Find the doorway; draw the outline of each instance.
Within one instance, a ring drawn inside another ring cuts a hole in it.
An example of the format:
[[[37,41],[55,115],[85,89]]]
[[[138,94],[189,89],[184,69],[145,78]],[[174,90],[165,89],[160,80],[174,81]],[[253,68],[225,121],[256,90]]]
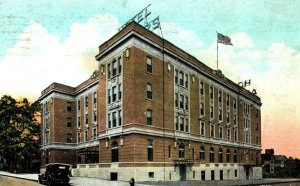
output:
[[[179,168],[180,177],[180,181],[186,181],[186,165],[180,165]]]

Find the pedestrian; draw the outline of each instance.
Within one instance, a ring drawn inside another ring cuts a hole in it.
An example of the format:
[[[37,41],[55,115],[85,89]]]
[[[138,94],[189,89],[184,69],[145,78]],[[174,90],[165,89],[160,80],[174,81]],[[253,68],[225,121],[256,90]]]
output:
[[[135,179],[133,178],[131,178],[129,182],[130,184],[130,186],[134,186],[135,184]]]

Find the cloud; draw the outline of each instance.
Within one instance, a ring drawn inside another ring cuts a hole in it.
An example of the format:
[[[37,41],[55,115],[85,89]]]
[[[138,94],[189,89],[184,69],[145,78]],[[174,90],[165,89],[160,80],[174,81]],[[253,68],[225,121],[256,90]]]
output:
[[[35,100],[40,96],[40,92],[54,81],[72,86],[76,86],[89,77],[94,70],[98,68],[94,57],[97,53],[98,46],[114,34],[119,26],[118,20],[112,15],[105,14],[92,17],[85,23],[75,23],[70,26],[70,32],[68,37],[61,43],[59,36],[50,34],[42,25],[36,22],[32,22],[23,32],[19,37],[18,41],[12,48],[8,49],[6,55],[0,63],[1,84],[0,89],[0,94],[8,94],[16,96],[25,96]]]
[[[233,45],[238,48],[251,48],[253,47],[253,43],[251,39],[246,33],[242,32],[243,33],[237,33],[231,36],[230,35]]]

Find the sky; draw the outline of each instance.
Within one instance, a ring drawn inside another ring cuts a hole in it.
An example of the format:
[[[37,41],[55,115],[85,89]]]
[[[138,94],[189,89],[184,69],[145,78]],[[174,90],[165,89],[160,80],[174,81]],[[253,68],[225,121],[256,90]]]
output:
[[[37,100],[42,90],[53,82],[57,82],[72,86],[76,86],[88,78],[97,68],[96,56],[98,46],[115,34],[118,28],[149,4],[150,18],[154,18],[159,15],[163,37],[212,68],[216,70],[216,47],[217,31],[231,38],[233,46],[219,44],[219,68],[226,77],[237,83],[251,78],[251,85],[245,88],[249,90],[256,89],[262,101],[262,149],[275,148],[275,153],[300,158],[300,123],[300,50],[300,0],[224,0],[220,1],[200,0],[173,1],[169,0],[147,0],[143,1],[125,0],[92,0],[88,1],[74,0],[46,0],[42,1],[38,0],[23,1],[19,0],[0,0],[0,95],[8,94],[16,98],[25,96],[31,100]]]

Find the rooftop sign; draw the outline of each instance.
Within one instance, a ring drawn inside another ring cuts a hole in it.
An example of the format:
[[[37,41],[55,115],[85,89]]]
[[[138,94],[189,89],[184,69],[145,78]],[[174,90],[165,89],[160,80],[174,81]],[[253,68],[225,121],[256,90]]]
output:
[[[119,28],[118,27],[118,31],[120,31],[130,23],[134,21],[140,24],[146,28],[150,30],[154,30],[158,28],[160,25],[159,16],[158,16],[150,21],[148,21],[148,17],[151,13],[148,9],[148,7],[152,4],[150,4],[147,6],[134,16],[128,21]]]

